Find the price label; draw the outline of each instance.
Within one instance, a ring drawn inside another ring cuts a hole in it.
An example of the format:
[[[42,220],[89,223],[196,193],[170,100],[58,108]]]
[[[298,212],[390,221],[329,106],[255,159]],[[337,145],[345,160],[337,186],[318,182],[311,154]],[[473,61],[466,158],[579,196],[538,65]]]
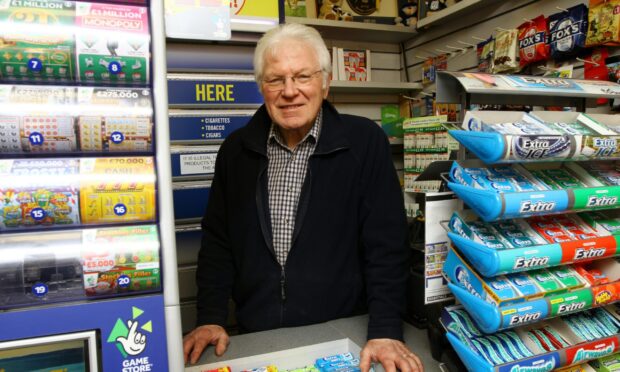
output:
[[[114,206],[114,213],[119,216],[122,216],[126,214],[127,213],[127,209],[125,205],[121,203],[119,203]]]
[[[39,221],[45,218],[46,214],[45,210],[41,208],[35,208],[30,211],[30,215],[35,221]]]
[[[127,275],[122,275],[117,278],[117,285],[122,288],[126,288],[129,287],[131,280]]]
[[[28,61],[27,65],[29,70],[36,72],[41,71],[43,65],[40,59],[36,58],[32,58]]]
[[[31,132],[28,138],[31,145],[38,146],[42,145],[44,141],[44,137],[41,133],[37,132]]]
[[[111,141],[116,144],[119,144],[123,142],[125,138],[122,132],[116,131],[112,133],[111,134]]]
[[[31,290],[34,295],[38,297],[42,297],[46,295],[48,292],[48,287],[45,283],[38,282],[33,285]]]
[[[99,272],[108,271],[114,268],[116,264],[113,257],[96,257],[85,261],[84,264],[85,271],[95,271]]]
[[[119,62],[115,61],[109,62],[108,69],[110,73],[115,75],[121,72],[122,70],[122,66]]]

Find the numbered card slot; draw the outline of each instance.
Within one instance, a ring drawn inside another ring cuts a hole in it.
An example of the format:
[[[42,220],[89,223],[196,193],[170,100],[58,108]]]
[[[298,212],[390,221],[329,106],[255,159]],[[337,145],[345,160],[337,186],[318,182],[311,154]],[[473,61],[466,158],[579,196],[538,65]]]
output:
[[[54,228],[74,226],[145,221],[154,221],[156,216],[155,193],[155,175],[153,157],[122,157],[118,158],[45,159],[32,159],[0,160],[0,231],[11,231],[30,228]]]
[[[0,46],[0,80],[8,82],[83,82],[99,85],[133,85],[146,86],[150,80],[150,41],[148,11],[146,7],[128,5],[49,0],[36,2],[6,1],[0,7],[0,38],[5,41]]]
[[[150,89],[139,88],[108,88],[8,85],[0,85],[0,155],[5,154],[121,152],[150,153],[153,149],[153,115]]]
[[[30,234],[10,234],[0,237],[1,254],[4,258],[0,263],[0,309],[6,309],[62,301],[70,301],[155,291],[161,289],[159,246],[156,225],[134,226],[41,233],[34,237]]]

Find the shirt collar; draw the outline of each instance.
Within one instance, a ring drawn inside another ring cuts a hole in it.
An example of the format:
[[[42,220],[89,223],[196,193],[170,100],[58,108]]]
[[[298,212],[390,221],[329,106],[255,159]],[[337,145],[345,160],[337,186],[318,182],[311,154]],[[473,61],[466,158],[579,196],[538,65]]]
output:
[[[300,144],[306,141],[312,141],[316,144],[318,141],[321,130],[322,122],[322,108],[321,108],[310,130],[300,142]],[[268,137],[268,144],[274,143],[274,141],[285,148],[289,148],[285,144],[285,142],[276,124],[272,121]]]

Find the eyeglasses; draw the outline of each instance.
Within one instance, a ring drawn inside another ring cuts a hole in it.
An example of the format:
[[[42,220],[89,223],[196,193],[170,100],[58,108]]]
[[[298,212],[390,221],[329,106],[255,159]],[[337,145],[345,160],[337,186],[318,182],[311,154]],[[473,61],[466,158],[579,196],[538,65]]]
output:
[[[303,73],[292,76],[290,78],[295,87],[299,88],[308,85],[318,73],[322,72],[322,70],[318,70],[311,73]],[[285,84],[288,77],[276,77],[268,79],[263,80],[264,86],[268,91],[275,92],[284,90]]]

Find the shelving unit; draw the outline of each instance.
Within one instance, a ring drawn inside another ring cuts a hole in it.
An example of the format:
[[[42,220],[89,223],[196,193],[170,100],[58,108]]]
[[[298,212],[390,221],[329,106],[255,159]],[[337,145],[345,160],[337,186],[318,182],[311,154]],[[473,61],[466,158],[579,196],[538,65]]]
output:
[[[543,112],[544,122],[528,121],[532,118],[523,113],[467,112],[462,127],[470,131],[456,131],[456,138],[468,147],[479,146],[489,148],[474,152],[489,164],[474,160],[461,160],[453,164],[448,185],[483,221],[501,221],[487,225],[479,220],[455,214],[449,222],[449,235],[454,245],[449,251],[443,270],[450,289],[463,308],[445,309],[441,320],[448,333],[448,339],[467,367],[482,370],[539,367],[549,370],[612,354],[618,350],[617,330],[607,335],[596,333],[586,335],[577,331],[577,325],[599,321],[601,316],[612,323],[618,321],[616,307],[608,305],[620,300],[614,289],[620,282],[616,235],[597,223],[564,216],[511,221],[507,218],[539,216],[569,211],[617,208],[614,186],[606,187],[586,171],[589,166],[572,163],[538,163],[490,168],[505,162],[527,162],[576,159],[582,154],[586,159],[605,160],[616,158],[615,149],[592,150],[590,137],[614,137],[615,118],[600,115],[597,122],[586,115],[578,120],[578,114]],[[437,83],[437,100],[441,103],[460,102],[464,111],[473,103],[514,102],[513,97],[526,104],[572,106],[583,112],[598,97],[616,98],[620,97],[620,84],[577,80],[469,73],[439,72]],[[513,341],[497,338],[506,336],[508,332],[496,332],[517,327],[511,334],[529,351],[529,355],[507,352],[496,358],[485,351],[501,343],[507,346]],[[510,132],[509,136],[496,139],[493,145],[477,143],[473,138],[479,133],[493,132],[491,128]],[[563,134],[567,156],[541,151],[548,144],[550,149]],[[522,192],[514,192],[502,183],[514,177]],[[573,136],[552,130],[554,124],[577,131]],[[562,169],[575,176],[575,182],[563,181],[560,176]],[[588,313],[575,326],[569,313]],[[546,333],[555,341],[552,347],[543,347]],[[501,154],[488,155],[492,146],[504,148]],[[467,329],[465,317],[471,317],[473,328]],[[538,152],[525,151],[532,141]],[[552,169],[555,180],[541,169]],[[605,217],[605,221],[615,221],[615,217]],[[555,182],[553,187],[542,182]],[[541,343],[532,342],[537,337]]]
[[[455,4],[422,19],[418,21],[417,26],[418,29],[443,24],[455,18],[474,11],[475,10],[484,7],[498,0],[463,0]]]
[[[0,252],[0,350],[3,363],[9,359],[16,340],[25,350],[52,336],[58,342],[86,332],[93,336],[78,336],[96,345],[80,354],[91,361],[74,369],[98,371],[119,370],[130,364],[144,370],[179,370],[183,368],[176,260],[171,210],[170,166],[162,2],[135,1],[133,5],[94,2],[50,0],[36,3],[7,2],[0,12],[0,38],[12,41],[2,46],[2,54],[20,56],[11,61],[5,59],[0,67],[1,116],[0,185]],[[23,370],[28,360],[35,361],[40,351],[35,350],[18,362]],[[137,348],[125,343],[129,338],[144,341]]]
[[[401,26],[358,22],[335,21],[329,20],[311,18],[293,17],[285,17],[285,23],[299,23],[314,27],[320,32],[324,39],[349,40],[384,43],[399,43],[413,38],[417,33],[415,29]]]
[[[418,91],[422,90],[422,85],[419,83],[393,82],[378,82],[374,81],[366,82],[353,81],[333,80],[330,83],[330,92],[347,93],[363,93],[382,94],[399,93],[407,91]]]

